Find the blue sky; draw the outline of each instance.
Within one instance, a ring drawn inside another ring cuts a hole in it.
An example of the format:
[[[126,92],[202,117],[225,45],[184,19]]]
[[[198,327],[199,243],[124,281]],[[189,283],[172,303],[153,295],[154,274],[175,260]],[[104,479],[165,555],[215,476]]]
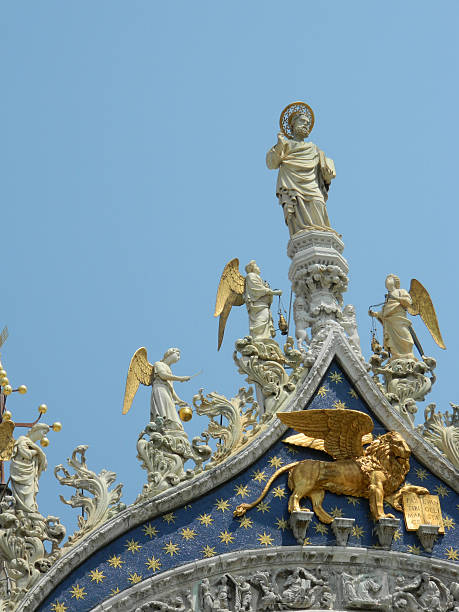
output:
[[[231,396],[245,383],[232,363],[233,341],[247,332],[246,312],[241,307],[231,313],[222,350],[216,353],[217,323],[212,315],[218,282],[225,263],[237,255],[243,264],[255,257],[269,283],[289,295],[287,245],[288,233],[275,197],[275,173],[265,168],[265,152],[275,143],[280,110],[292,100],[306,100],[316,112],[316,125],[310,137],[335,161],[337,173],[327,207],[332,224],[343,236],[351,281],[344,301],[356,304],[360,335],[365,354],[369,355],[368,305],[383,301],[385,274],[397,273],[406,289],[414,276],[428,288],[436,307],[447,351],[438,350],[418,318],[414,325],[427,353],[438,359],[437,382],[428,399],[444,410],[459,398],[456,385],[458,280],[456,171],[458,130],[457,43],[458,2],[295,2],[227,2],[81,1],[77,3],[44,1],[1,4],[2,142],[2,309],[0,325],[7,324],[11,334],[1,354],[12,385],[28,384],[29,394],[7,400],[15,421],[32,420],[40,402],[49,404],[46,422],[63,421],[62,433],[50,433],[49,470],[41,479],[40,506],[42,513],[60,514],[72,532],[76,513],[63,506],[56,495],[72,493],[58,486],[51,471],[79,444],[87,444],[90,469],[110,468],[125,485],[124,502],[132,502],[147,476],[136,460],[135,442],[148,416],[149,393],[141,387],[128,416],[121,415],[125,378],[132,353],[145,345],[153,362],[171,345],[183,350],[177,374],[204,373],[176,390],[188,402],[201,386]],[[195,419],[189,424],[192,436],[203,430],[207,421]]]

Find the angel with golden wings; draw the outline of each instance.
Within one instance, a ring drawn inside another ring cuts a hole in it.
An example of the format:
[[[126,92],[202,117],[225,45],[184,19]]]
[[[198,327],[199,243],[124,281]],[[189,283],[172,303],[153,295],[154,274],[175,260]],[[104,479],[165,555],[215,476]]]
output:
[[[428,292],[418,280],[412,279],[409,292],[400,288],[400,278],[393,274],[389,274],[386,278],[385,285],[388,291],[384,305],[379,312],[369,311],[369,315],[378,319],[383,324],[384,347],[390,354],[390,360],[399,359],[416,359],[413,353],[413,345],[416,344],[422,355],[422,350],[412,328],[412,324],[407,316],[407,312],[413,316],[420,315],[434,340],[440,348],[446,349],[441,335],[435,310]]]
[[[173,386],[173,381],[182,382],[190,381],[190,376],[177,376],[172,374],[171,365],[178,362],[180,358],[180,350],[176,348],[171,348],[166,351],[162,359],[152,364],[148,361],[146,348],[141,346],[132,357],[127,376],[122,414],[126,414],[130,409],[134,397],[140,384],[152,387],[150,410],[150,420],[154,421],[157,416],[168,419],[178,425],[181,430],[182,425],[176,410],[176,406],[187,406],[187,403],[178,397]]]
[[[231,310],[232,306],[240,306],[246,304],[249,317],[249,332],[253,340],[271,339],[275,336],[275,332],[270,307],[274,296],[282,295],[282,290],[272,290],[266,281],[263,281],[260,275],[260,269],[254,260],[250,261],[245,268],[248,276],[244,277],[239,271],[239,260],[235,258],[224,267],[217,293],[216,304],[214,316],[219,316],[218,345],[218,351],[222,342],[227,319]]]

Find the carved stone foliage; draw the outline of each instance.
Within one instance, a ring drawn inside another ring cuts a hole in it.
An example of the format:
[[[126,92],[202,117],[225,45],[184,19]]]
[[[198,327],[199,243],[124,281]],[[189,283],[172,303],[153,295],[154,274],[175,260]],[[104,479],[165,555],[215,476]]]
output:
[[[397,359],[389,360],[389,354],[383,350],[379,350],[379,352],[372,355],[369,362],[376,384],[394,407],[410,426],[414,426],[414,421],[417,410],[416,401],[423,401],[435,382],[436,378],[434,372],[436,365],[436,359],[424,356],[422,361],[411,359]]]
[[[147,482],[134,503],[138,503],[176,485],[183,480],[192,477],[203,470],[202,464],[211,456],[212,451],[203,438],[197,437],[190,443],[187,435],[181,426],[169,419],[157,416],[155,420],[149,423],[139,435],[137,443],[138,458],[143,469],[147,471]],[[184,470],[184,463],[190,459],[195,462],[195,468]]]
[[[246,381],[257,385],[262,394],[265,414],[272,414],[276,406],[292,392],[301,375],[305,371],[304,356],[301,351],[294,349],[293,338],[288,337],[283,353],[275,340],[254,340],[250,335],[236,341],[233,357],[240,373],[247,376]],[[291,375],[287,373],[286,368],[291,369]]]
[[[76,447],[72,454],[71,458],[67,459],[68,466],[76,472],[72,475],[62,464],[55,467],[54,473],[61,485],[65,485],[75,489],[75,493],[67,500],[60,496],[62,502],[74,508],[81,507],[84,512],[84,516],[78,516],[78,522],[79,529],[70,537],[64,547],[71,546],[78,540],[104,523],[117,513],[125,509],[126,505],[120,502],[123,484],[119,484],[110,492],[110,486],[116,481],[116,473],[104,469],[98,474],[88,469],[86,462],[86,455],[87,445],[81,445]]]
[[[418,427],[419,431],[427,441],[435,447],[459,470],[459,405],[451,403],[452,413],[446,411],[445,413],[435,412],[436,404],[432,403],[427,406],[424,414],[425,420],[424,424]]]

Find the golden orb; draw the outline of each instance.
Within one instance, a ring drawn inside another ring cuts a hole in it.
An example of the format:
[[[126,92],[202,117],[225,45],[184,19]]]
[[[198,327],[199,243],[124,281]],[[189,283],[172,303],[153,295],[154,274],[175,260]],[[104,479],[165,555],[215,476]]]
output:
[[[9,384],[9,379],[7,377],[4,377],[0,378],[0,384],[1,386],[5,386]]]
[[[12,416],[12,413],[9,411],[7,410],[3,413],[2,417],[3,421],[6,421],[11,420]]]
[[[52,426],[52,430],[55,432],[57,432],[61,431],[62,427],[62,424],[59,422],[54,422]]]
[[[47,447],[49,444],[49,440],[45,435],[40,441],[41,446],[43,447]]]
[[[3,387],[3,393],[4,395],[8,395],[12,393],[12,387],[8,384]]]
[[[7,376],[7,372],[3,369],[4,368],[0,369],[0,378],[3,378]]]
[[[192,413],[193,415],[191,408],[187,406],[183,406],[179,411],[179,416],[182,421],[186,422],[192,419]]]
[[[20,385],[17,390],[21,394],[26,394],[27,392],[27,386],[23,385]]]

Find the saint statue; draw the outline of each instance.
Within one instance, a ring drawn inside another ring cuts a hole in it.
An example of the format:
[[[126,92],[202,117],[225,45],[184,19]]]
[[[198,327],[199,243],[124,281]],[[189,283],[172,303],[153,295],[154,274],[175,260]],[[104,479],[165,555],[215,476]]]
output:
[[[437,317],[430,297],[427,291],[419,281],[412,279],[409,292],[400,288],[400,277],[390,273],[386,278],[385,284],[387,291],[386,300],[381,310],[377,312],[369,310],[369,315],[378,319],[383,325],[384,348],[390,353],[390,360],[399,359],[416,359],[413,353],[413,347],[415,342],[422,356],[423,352],[412,328],[412,324],[407,316],[407,312],[412,315],[420,315],[438,346],[444,350],[445,346],[439,328]]]
[[[281,115],[280,123],[281,131],[278,135],[278,141],[267,153],[266,162],[268,169],[279,169],[276,194],[283,209],[285,221],[291,236],[302,230],[314,229],[324,231],[332,231],[326,208],[329,187],[336,174],[333,160],[329,158],[312,142],[303,142],[310,133],[314,124],[314,115],[312,110],[306,103],[296,102],[286,107]]]
[[[131,359],[127,377],[123,409],[125,415],[129,410],[140,383],[152,387],[150,407],[150,420],[154,421],[158,416],[173,422],[179,429],[183,429],[181,422],[177,413],[176,406],[184,407],[188,404],[178,397],[173,386],[173,382],[185,382],[190,380],[190,376],[177,376],[172,373],[171,366],[180,360],[180,350],[176,348],[171,348],[166,351],[162,359],[152,364],[148,361],[146,348],[140,347]]]
[[[36,500],[36,496],[39,489],[38,482],[42,472],[47,468],[47,462],[46,455],[36,443],[47,434],[50,429],[49,425],[42,423],[37,423],[30,428],[26,435],[19,436],[14,445],[10,466],[11,490],[16,503],[16,510],[20,510],[25,513],[34,513],[38,512],[38,506]]]
[[[214,316],[219,316],[218,347],[219,350],[222,342],[227,319],[231,310],[232,306],[246,305],[249,318],[249,333],[253,340],[271,340],[276,334],[270,309],[273,297],[282,295],[282,290],[272,290],[267,282],[262,280],[259,268],[254,260],[250,261],[245,267],[246,277],[239,273],[239,261],[236,257],[228,263],[223,270],[218,289]]]

